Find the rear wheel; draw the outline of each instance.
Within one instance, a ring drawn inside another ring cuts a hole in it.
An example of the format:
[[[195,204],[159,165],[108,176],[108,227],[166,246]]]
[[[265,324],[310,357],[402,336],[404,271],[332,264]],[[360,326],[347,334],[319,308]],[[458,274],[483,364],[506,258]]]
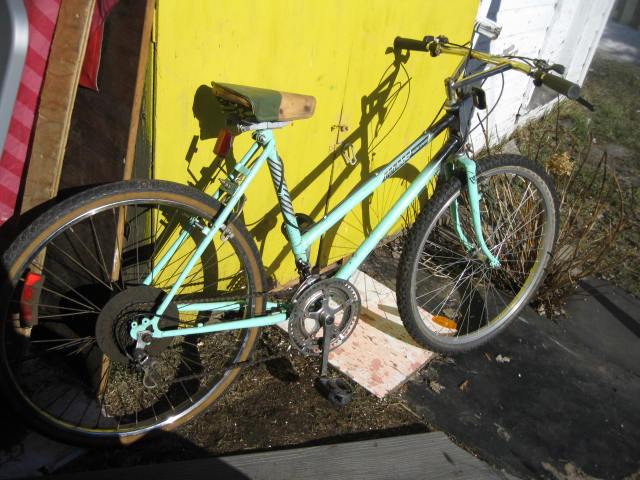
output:
[[[480,248],[467,248],[461,238],[476,244],[466,186],[456,177],[438,189],[416,221],[407,238],[400,261],[397,282],[398,307],[405,326],[417,342],[432,350],[449,353],[467,350],[483,344],[502,330],[533,297],[544,277],[553,252],[558,228],[556,199],[549,178],[542,169],[528,159],[512,155],[498,155],[479,160],[477,167],[477,179],[480,196],[480,211],[484,238],[492,254],[498,258],[500,266],[492,269]]]
[[[258,328],[203,335],[192,335],[152,341],[148,351],[158,363],[154,371],[159,383],[153,388],[143,385],[143,372],[134,358],[135,341],[129,336],[131,322],[147,317],[175,282],[219,209],[219,204],[201,192],[182,185],[159,181],[130,181],[102,186],[77,195],[52,208],[35,222],[14,242],[3,258],[7,271],[9,287],[3,290],[0,341],[1,385],[10,402],[37,428],[66,442],[127,443],[156,428],[171,429],[193,418],[213,402],[230,386],[241,370],[237,364],[249,358],[258,338]],[[223,235],[217,233],[159,322],[160,328],[182,328],[254,316],[263,311],[263,298],[256,294],[265,290],[266,278],[257,250],[245,227],[232,223]],[[223,311],[190,311],[177,305],[204,301],[231,301]],[[159,261],[181,235],[184,231],[182,244],[161,269]]]

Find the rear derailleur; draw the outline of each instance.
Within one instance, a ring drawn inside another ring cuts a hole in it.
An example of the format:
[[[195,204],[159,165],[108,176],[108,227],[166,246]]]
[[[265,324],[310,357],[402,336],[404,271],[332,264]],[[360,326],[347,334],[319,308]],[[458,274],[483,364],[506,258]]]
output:
[[[159,363],[154,357],[147,352],[147,348],[151,343],[152,333],[147,330],[138,333],[137,340],[133,354],[134,360],[143,373],[143,384],[146,389],[155,389],[162,383],[162,379],[159,373],[158,374]]]

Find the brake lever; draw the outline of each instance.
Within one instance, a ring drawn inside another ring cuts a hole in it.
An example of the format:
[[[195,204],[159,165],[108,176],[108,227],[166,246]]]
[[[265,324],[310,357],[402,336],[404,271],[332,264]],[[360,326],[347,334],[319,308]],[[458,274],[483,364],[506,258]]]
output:
[[[564,75],[566,69],[564,65],[560,64],[550,64],[546,61],[542,59],[535,59],[534,64],[537,68],[546,73],[553,71],[560,75]]]
[[[446,45],[449,41],[447,37],[441,35],[437,37],[429,36],[424,37],[424,42],[428,45],[428,49],[432,57],[436,57],[440,55],[441,51],[441,46]]]

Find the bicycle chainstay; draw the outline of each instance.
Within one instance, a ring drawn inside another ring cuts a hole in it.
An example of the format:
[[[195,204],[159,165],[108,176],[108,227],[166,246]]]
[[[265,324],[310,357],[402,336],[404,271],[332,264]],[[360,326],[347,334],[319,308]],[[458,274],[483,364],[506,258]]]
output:
[[[180,297],[180,301],[189,302],[189,300],[196,300],[201,303],[205,303],[231,301],[247,301],[248,298],[266,297],[265,300],[281,303],[287,303],[295,292],[297,287],[291,287],[286,289],[275,291],[256,292],[248,295],[224,295],[210,298],[194,297]],[[287,355],[281,353],[255,359],[232,363],[214,370],[208,370],[201,373],[178,377],[174,378],[169,381],[159,381],[156,385],[157,387],[169,385],[175,383],[199,379],[207,376],[225,372],[225,371],[236,368],[246,368],[250,367],[285,357]],[[150,302],[133,302],[127,306],[127,308],[135,306],[144,311],[150,312],[157,304]],[[179,319],[165,316],[159,318],[174,322],[179,325],[180,323]],[[142,366],[138,364],[138,368],[142,369]]]

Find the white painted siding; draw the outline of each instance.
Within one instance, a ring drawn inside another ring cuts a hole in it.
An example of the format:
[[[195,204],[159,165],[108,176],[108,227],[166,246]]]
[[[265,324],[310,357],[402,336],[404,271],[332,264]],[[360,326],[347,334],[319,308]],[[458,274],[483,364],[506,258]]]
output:
[[[477,18],[491,18],[503,28],[499,38],[490,42],[490,52],[496,54],[515,54],[523,56],[546,59],[551,63],[560,63],[566,67],[565,78],[582,85],[615,0],[482,0]],[[531,79],[516,72],[505,72],[504,77],[504,89],[500,103],[490,116],[488,124],[492,143],[508,135],[518,126],[539,115],[553,104],[555,96],[533,86]],[[502,87],[502,80],[499,75],[488,80],[484,85],[489,108],[496,102]],[[485,144],[481,128],[476,128],[471,136],[475,150],[482,148]],[[485,112],[479,112],[483,118]]]

